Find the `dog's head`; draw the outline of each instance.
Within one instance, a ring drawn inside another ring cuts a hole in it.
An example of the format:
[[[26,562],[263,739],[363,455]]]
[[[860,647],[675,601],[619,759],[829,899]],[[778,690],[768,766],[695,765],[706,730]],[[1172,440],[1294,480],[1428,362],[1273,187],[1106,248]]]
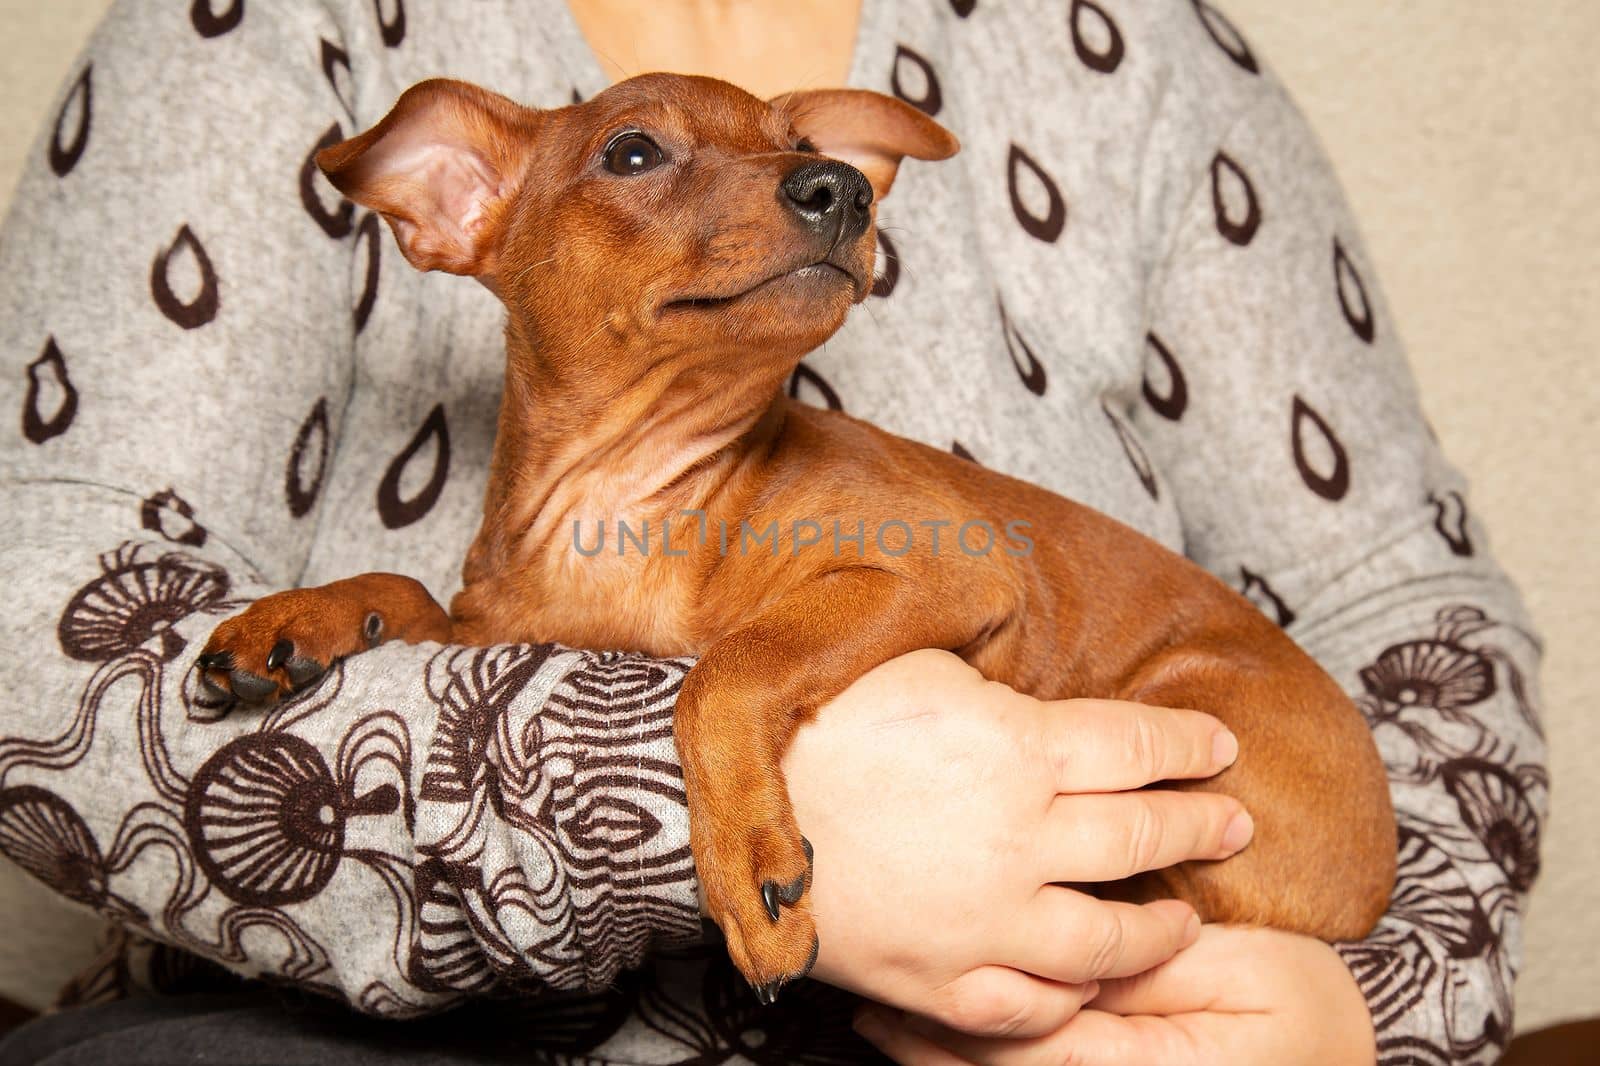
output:
[[[546,351],[561,352],[588,338],[637,350],[714,349],[760,350],[794,360],[833,334],[873,282],[873,205],[888,192],[902,158],[943,159],[958,150],[954,136],[916,109],[880,93],[842,89],[797,92],[766,102],[716,79],[651,73],[619,84],[583,104],[538,111],[463,81],[429,80],[410,88],[376,127],[319,153],[315,161],[343,194],[386,217],[406,258],[416,267],[478,277],[507,304],[514,322]]]

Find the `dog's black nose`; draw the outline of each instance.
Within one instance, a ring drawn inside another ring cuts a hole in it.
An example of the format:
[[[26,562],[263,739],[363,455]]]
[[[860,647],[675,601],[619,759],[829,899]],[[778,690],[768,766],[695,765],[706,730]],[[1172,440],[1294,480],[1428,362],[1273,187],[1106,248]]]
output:
[[[873,191],[865,176],[857,169],[845,163],[833,160],[819,160],[804,164],[789,174],[781,184],[781,191],[789,206],[804,224],[820,234],[835,233],[834,242],[842,243],[860,235],[869,223]]]

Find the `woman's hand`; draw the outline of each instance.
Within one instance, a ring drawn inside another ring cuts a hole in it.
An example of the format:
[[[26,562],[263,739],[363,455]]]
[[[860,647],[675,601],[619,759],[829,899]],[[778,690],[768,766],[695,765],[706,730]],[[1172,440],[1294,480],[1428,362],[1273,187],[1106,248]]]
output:
[[[1252,825],[1235,799],[1201,792],[1133,791],[1158,780],[1208,777],[1233,762],[1238,744],[1217,720],[1201,713],[1098,700],[1041,702],[989,681],[948,652],[922,651],[895,659],[861,678],[800,731],[782,763],[799,826],[816,849],[811,899],[821,950],[812,975],[875,1000],[926,1015],[969,1033],[1026,1037],[1055,1031],[1076,1012],[1096,980],[1137,974],[1167,959],[1197,935],[1199,922],[1188,905],[1173,900],[1141,906],[1103,901],[1059,883],[1112,881],[1186,860],[1224,858],[1247,843]]]
[[[1164,964],[1143,975],[1104,983],[1093,1004],[1047,1035],[1030,1039],[976,1037],[875,1005],[862,1008],[856,1019],[859,1032],[899,1063],[932,1066],[1148,1066],[1372,1066],[1376,1058],[1371,1015],[1350,971],[1327,943],[1270,929],[1207,925],[1195,943]]]

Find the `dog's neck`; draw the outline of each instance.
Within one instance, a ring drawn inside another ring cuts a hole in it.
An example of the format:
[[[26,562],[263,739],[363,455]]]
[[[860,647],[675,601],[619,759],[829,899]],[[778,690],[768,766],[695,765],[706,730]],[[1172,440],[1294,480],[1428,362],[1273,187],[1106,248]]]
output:
[[[506,379],[485,506],[486,545],[502,564],[552,545],[566,546],[574,521],[593,531],[601,520],[611,537],[618,521],[655,523],[687,509],[708,509],[738,471],[765,451],[782,425],[782,387],[798,359],[735,350],[709,342],[666,347],[654,342],[647,358],[638,350],[643,341],[604,336],[582,340],[538,331],[513,315],[508,323]]]

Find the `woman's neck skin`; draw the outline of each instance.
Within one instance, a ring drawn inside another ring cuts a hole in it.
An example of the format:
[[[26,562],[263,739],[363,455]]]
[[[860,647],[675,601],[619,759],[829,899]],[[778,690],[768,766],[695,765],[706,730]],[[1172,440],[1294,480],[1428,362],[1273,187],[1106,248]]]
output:
[[[845,85],[848,80],[863,0],[671,0],[568,0],[568,8],[611,82],[652,71],[707,75],[729,81],[760,97],[769,98],[791,90]]]

